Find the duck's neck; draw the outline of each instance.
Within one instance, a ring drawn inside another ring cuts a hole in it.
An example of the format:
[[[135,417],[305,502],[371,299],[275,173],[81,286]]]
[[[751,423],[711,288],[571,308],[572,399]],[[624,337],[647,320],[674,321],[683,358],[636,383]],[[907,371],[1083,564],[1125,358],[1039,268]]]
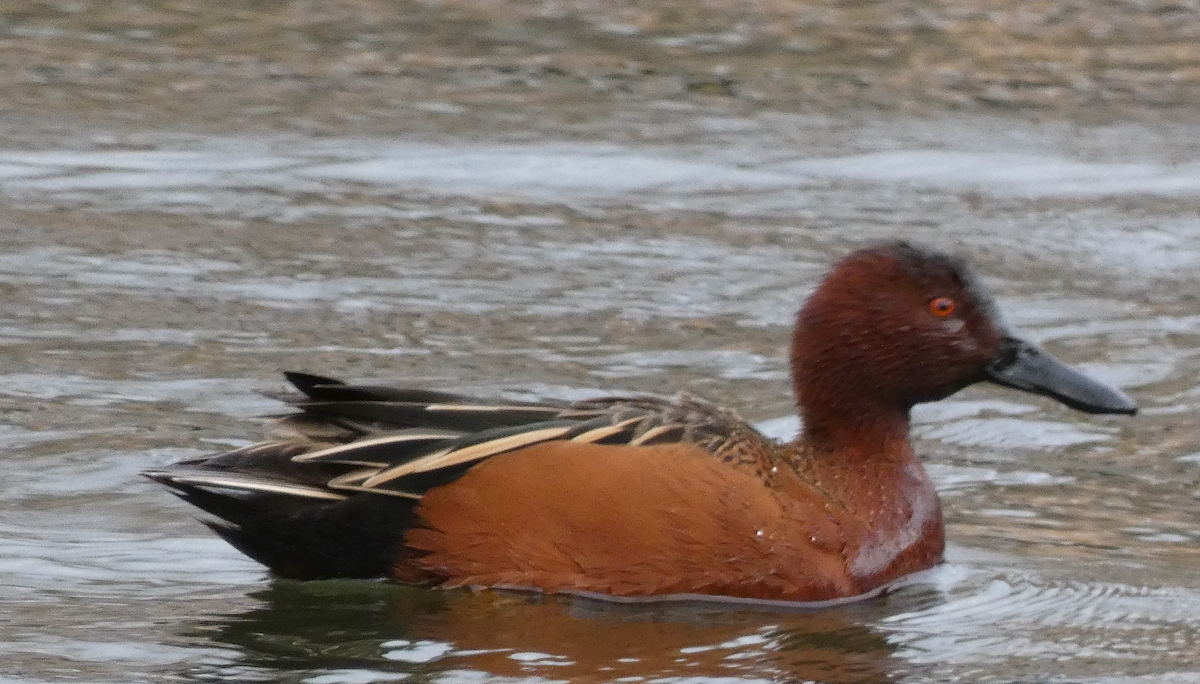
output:
[[[843,404],[835,395],[826,400],[809,405],[801,404],[800,412],[804,427],[802,438],[810,449],[820,452],[862,452],[875,462],[880,458],[912,458],[912,453],[909,444],[910,417],[907,408],[877,406],[861,399]]]
[[[848,408],[843,412],[832,412],[837,408],[832,401],[817,408],[801,406],[804,428],[790,451],[797,455],[796,471],[826,492],[853,514],[874,517],[878,511],[895,510],[887,502],[907,494],[898,490],[909,478],[900,475],[912,472],[924,473],[909,444],[909,416],[907,410],[886,410],[865,405]]]
[[[908,410],[887,410],[862,404],[854,412],[829,415],[830,403],[819,409],[801,406],[806,427],[791,448],[796,457],[793,467],[800,476],[823,491],[846,511],[846,524],[856,529],[846,537],[854,542],[845,549],[848,567],[866,590],[941,561],[943,534],[940,504],[931,480],[914,454],[908,439],[909,419]]]

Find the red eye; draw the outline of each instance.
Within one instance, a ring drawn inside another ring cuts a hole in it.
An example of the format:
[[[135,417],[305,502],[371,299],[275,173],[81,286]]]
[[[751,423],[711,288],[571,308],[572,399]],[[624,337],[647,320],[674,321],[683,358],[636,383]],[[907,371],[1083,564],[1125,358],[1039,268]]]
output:
[[[938,317],[948,317],[955,311],[955,303],[953,299],[945,297],[940,297],[932,300],[929,305],[929,309],[932,314]]]

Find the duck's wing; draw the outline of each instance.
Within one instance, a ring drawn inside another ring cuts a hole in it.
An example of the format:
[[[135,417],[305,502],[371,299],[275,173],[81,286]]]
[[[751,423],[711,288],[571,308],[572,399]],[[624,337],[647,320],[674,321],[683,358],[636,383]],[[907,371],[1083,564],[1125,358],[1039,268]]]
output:
[[[672,443],[693,443],[721,458],[741,462],[766,439],[735,414],[693,397],[613,396],[574,402],[500,402],[426,390],[349,384],[318,376],[290,373],[287,377],[304,395],[287,399],[300,411],[283,421],[315,446],[301,454],[288,450],[289,472],[312,465],[312,478],[337,473],[326,481],[327,490],[338,493],[364,492],[416,498],[432,487],[446,483],[484,459],[550,440],[630,446]],[[268,443],[250,448],[269,448]]]
[[[219,518],[205,523],[250,556],[288,577],[373,576],[388,572],[378,549],[395,549],[404,531],[413,525],[412,507],[428,490],[449,483],[481,461],[534,445],[552,441],[633,446],[673,443],[692,443],[724,460],[739,464],[760,462],[772,445],[738,416],[692,397],[663,398],[651,396],[608,397],[574,402],[500,402],[425,390],[351,384],[315,375],[288,373],[287,377],[304,395],[285,397],[299,411],[281,420],[297,436],[185,461],[143,474],[169,487],[184,500]],[[365,553],[361,532],[347,533],[350,528],[375,530],[379,538],[366,541],[378,550]],[[316,565],[296,554],[297,547],[330,557]]]

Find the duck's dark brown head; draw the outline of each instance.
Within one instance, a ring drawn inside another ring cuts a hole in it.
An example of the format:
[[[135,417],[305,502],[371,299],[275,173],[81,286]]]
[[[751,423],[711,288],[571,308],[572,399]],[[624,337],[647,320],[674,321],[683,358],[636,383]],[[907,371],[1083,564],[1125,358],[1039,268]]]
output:
[[[792,363],[798,402],[807,427],[820,429],[831,420],[847,424],[880,413],[907,415],[913,404],[941,399],[984,379],[1055,398],[1074,408],[1095,413],[1134,413],[1136,407],[1126,395],[1063,364],[1045,352],[1009,333],[989,296],[964,261],[898,241],[856,251],[835,265],[800,311],[793,340]]]

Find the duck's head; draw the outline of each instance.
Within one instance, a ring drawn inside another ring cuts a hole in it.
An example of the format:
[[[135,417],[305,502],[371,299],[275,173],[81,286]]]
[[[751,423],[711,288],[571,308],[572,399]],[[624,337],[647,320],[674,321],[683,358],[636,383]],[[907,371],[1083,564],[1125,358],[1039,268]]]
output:
[[[1069,407],[1092,413],[1136,413],[1136,405],[1121,391],[1089,377],[1011,333],[1000,319],[996,306],[964,262],[946,255],[899,242],[857,250],[835,265],[799,313],[793,342],[792,361],[797,399],[808,429],[822,431],[842,426],[853,429],[858,421],[902,417],[905,422],[913,404],[941,399],[973,383],[985,380],[1057,399]]]

